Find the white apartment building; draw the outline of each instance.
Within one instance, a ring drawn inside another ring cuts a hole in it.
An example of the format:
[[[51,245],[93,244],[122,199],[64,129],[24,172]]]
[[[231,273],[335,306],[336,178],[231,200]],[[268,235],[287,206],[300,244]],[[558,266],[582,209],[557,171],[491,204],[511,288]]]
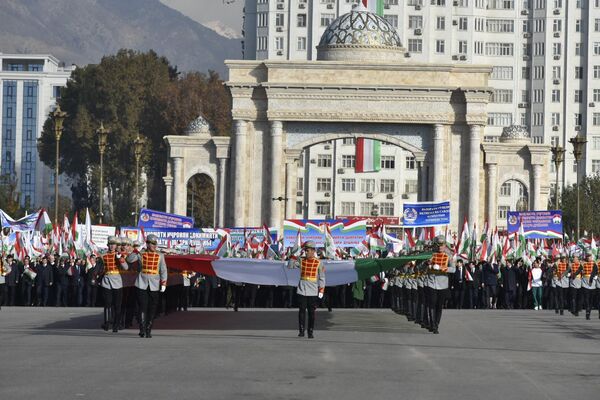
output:
[[[559,187],[576,182],[576,168],[569,139],[580,132],[586,135],[588,142],[580,172],[588,174],[600,172],[600,0],[384,0],[384,16],[398,31],[410,62],[483,64],[494,66],[489,85],[495,89],[488,107],[488,124],[485,128],[483,141],[496,142],[504,126],[527,125],[534,142],[561,146],[567,150],[559,175]],[[325,29],[335,18],[348,12],[360,0],[246,0],[244,26],[244,59],[317,60],[316,47]],[[514,204],[515,193],[524,189],[515,182],[515,188],[507,188],[499,201],[499,213],[503,213]],[[551,177],[556,173],[551,165]]]
[[[60,95],[60,88],[66,86],[67,81],[75,67],[63,67],[56,58],[50,55],[16,54],[0,54],[0,85],[2,96],[0,96],[0,130],[1,134],[0,147],[1,160],[0,165],[1,175],[15,180],[20,193],[22,205],[28,205],[33,208],[40,207],[49,207],[54,201],[54,172],[43,164],[39,159],[37,148],[37,142],[49,113],[54,109],[57,99]],[[61,174],[59,178],[59,191],[70,196],[70,187]]]

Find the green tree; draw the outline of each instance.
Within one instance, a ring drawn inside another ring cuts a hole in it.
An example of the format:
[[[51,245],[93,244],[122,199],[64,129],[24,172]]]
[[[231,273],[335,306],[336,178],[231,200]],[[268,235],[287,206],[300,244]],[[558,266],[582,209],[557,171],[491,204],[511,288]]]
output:
[[[196,73],[180,75],[167,59],[151,51],[143,53],[130,50],[120,50],[117,54],[104,57],[99,64],[76,69],[63,92],[60,102],[61,108],[68,113],[61,141],[60,162],[61,171],[74,178],[75,183],[72,188],[74,208],[78,210],[89,207],[94,214],[98,214],[99,178],[99,154],[96,130],[101,121],[109,131],[108,144],[104,158],[104,189],[108,200],[105,204],[105,223],[129,224],[135,205],[135,159],[133,153],[133,141],[138,134],[147,140],[141,162],[141,169],[146,172],[147,180],[140,184],[140,193],[147,186],[149,208],[164,209],[165,196],[162,178],[165,174],[167,157],[163,136],[182,134],[191,121],[201,114],[214,126],[217,134],[228,134],[231,125],[229,96],[217,74],[211,72],[207,75]],[[52,121],[48,119],[38,143],[40,158],[49,167],[54,168],[54,150],[55,142]],[[215,109],[217,105],[225,110]]]
[[[580,228],[582,236],[584,230],[596,234],[600,234],[600,176],[597,174],[582,178],[580,190]],[[560,203],[563,214],[563,229],[570,237],[577,229],[577,184],[566,187],[561,196]]]

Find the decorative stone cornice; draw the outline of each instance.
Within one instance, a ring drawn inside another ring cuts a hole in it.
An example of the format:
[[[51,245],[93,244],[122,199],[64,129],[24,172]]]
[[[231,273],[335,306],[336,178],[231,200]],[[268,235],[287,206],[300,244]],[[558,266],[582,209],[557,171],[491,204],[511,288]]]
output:
[[[305,111],[279,110],[268,110],[267,114],[268,120],[297,121],[322,121],[329,122],[333,121],[348,122],[383,122],[406,123],[433,124],[437,123],[444,124],[455,122],[455,115],[448,113],[390,113],[368,112],[348,112],[343,110],[337,111],[309,110]]]
[[[211,139],[216,148],[216,157],[219,159],[223,158],[228,159],[230,156],[230,144],[231,138],[227,136],[216,136]]]

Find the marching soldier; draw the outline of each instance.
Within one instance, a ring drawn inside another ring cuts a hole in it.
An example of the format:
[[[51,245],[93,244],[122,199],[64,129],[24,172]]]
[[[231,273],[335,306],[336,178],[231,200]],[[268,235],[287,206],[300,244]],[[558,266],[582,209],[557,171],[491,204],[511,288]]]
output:
[[[157,251],[158,237],[150,233],[146,240],[147,250],[142,253],[133,252],[128,256],[127,261],[133,266],[137,266],[138,275],[134,285],[137,289],[138,306],[139,336],[148,338],[152,337],[151,332],[153,320],[155,315],[159,296],[159,292],[164,293],[166,289],[167,281],[167,268],[163,254]]]
[[[570,267],[570,280],[571,308],[571,312],[574,316],[578,316],[581,304],[581,289],[582,285],[581,278],[582,268],[580,264],[578,256],[574,256],[573,261]]]
[[[569,289],[569,279],[567,271],[568,266],[565,255],[562,255],[556,264],[556,268],[554,272],[553,279],[555,286],[554,290],[555,300],[555,312],[563,316],[564,310],[565,292]]]
[[[102,327],[106,332],[112,324],[112,332],[118,332],[121,315],[122,295],[123,285],[121,271],[128,269],[128,265],[123,256],[115,251],[119,243],[119,239],[113,235],[108,238],[108,251],[101,257],[102,263],[99,270],[99,276],[102,277],[100,286],[103,288],[104,306],[104,322]]]
[[[299,337],[304,337],[306,317],[306,310],[308,310],[308,338],[312,339],[314,335],[315,310],[317,305],[317,299],[322,299],[325,287],[325,271],[320,261],[316,256],[315,242],[309,240],[304,244],[305,256],[297,260],[290,260],[289,268],[300,268],[300,280],[297,289],[299,308]]]
[[[590,320],[591,311],[593,306],[593,301],[594,293],[596,286],[596,282],[595,282],[598,272],[598,267],[594,261],[592,254],[588,254],[585,262],[583,263],[582,270],[581,280],[584,303],[586,314],[586,319]]]
[[[451,252],[446,246],[445,237],[442,234],[434,239],[434,244],[438,249],[433,255],[430,262],[429,275],[433,278],[430,283],[429,298],[429,320],[431,331],[435,334],[439,334],[439,325],[441,320],[443,307],[446,300],[449,294],[449,287],[448,274],[453,274],[455,270],[454,262],[451,261],[450,256]]]
[[[135,281],[137,277],[137,274],[133,267],[121,273],[123,284],[123,300],[122,302],[124,310],[122,314],[122,318],[120,321],[120,329],[131,327],[135,313],[136,298],[135,287]],[[133,243],[131,239],[124,237],[120,239],[120,252],[127,256],[133,252]]]

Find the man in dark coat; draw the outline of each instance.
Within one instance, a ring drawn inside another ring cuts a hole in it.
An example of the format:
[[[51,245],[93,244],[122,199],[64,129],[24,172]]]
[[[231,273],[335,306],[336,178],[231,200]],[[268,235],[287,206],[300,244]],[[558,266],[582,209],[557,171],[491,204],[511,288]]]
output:
[[[452,283],[452,290],[455,307],[458,309],[462,309],[463,305],[466,285],[465,275],[466,269],[463,265],[463,260],[460,259],[456,261],[456,269],[453,275]]]
[[[504,293],[504,304],[507,309],[513,309],[514,307],[518,284],[518,271],[513,267],[512,262],[507,262],[507,264],[502,267],[502,286]]]
[[[36,285],[37,289],[37,306],[47,306],[51,286],[53,285],[53,273],[52,268],[48,262],[47,256],[43,256],[37,265]]]
[[[488,308],[496,308],[497,296],[497,288],[498,280],[497,275],[499,271],[497,264],[493,264],[486,261],[483,265],[483,285],[484,283],[486,301]]]
[[[7,294],[6,305],[11,306],[16,306],[16,297],[18,289],[18,286],[22,272],[20,266],[17,262],[12,255],[7,255],[7,263],[10,268],[10,272],[5,276],[6,285],[7,289]]]

